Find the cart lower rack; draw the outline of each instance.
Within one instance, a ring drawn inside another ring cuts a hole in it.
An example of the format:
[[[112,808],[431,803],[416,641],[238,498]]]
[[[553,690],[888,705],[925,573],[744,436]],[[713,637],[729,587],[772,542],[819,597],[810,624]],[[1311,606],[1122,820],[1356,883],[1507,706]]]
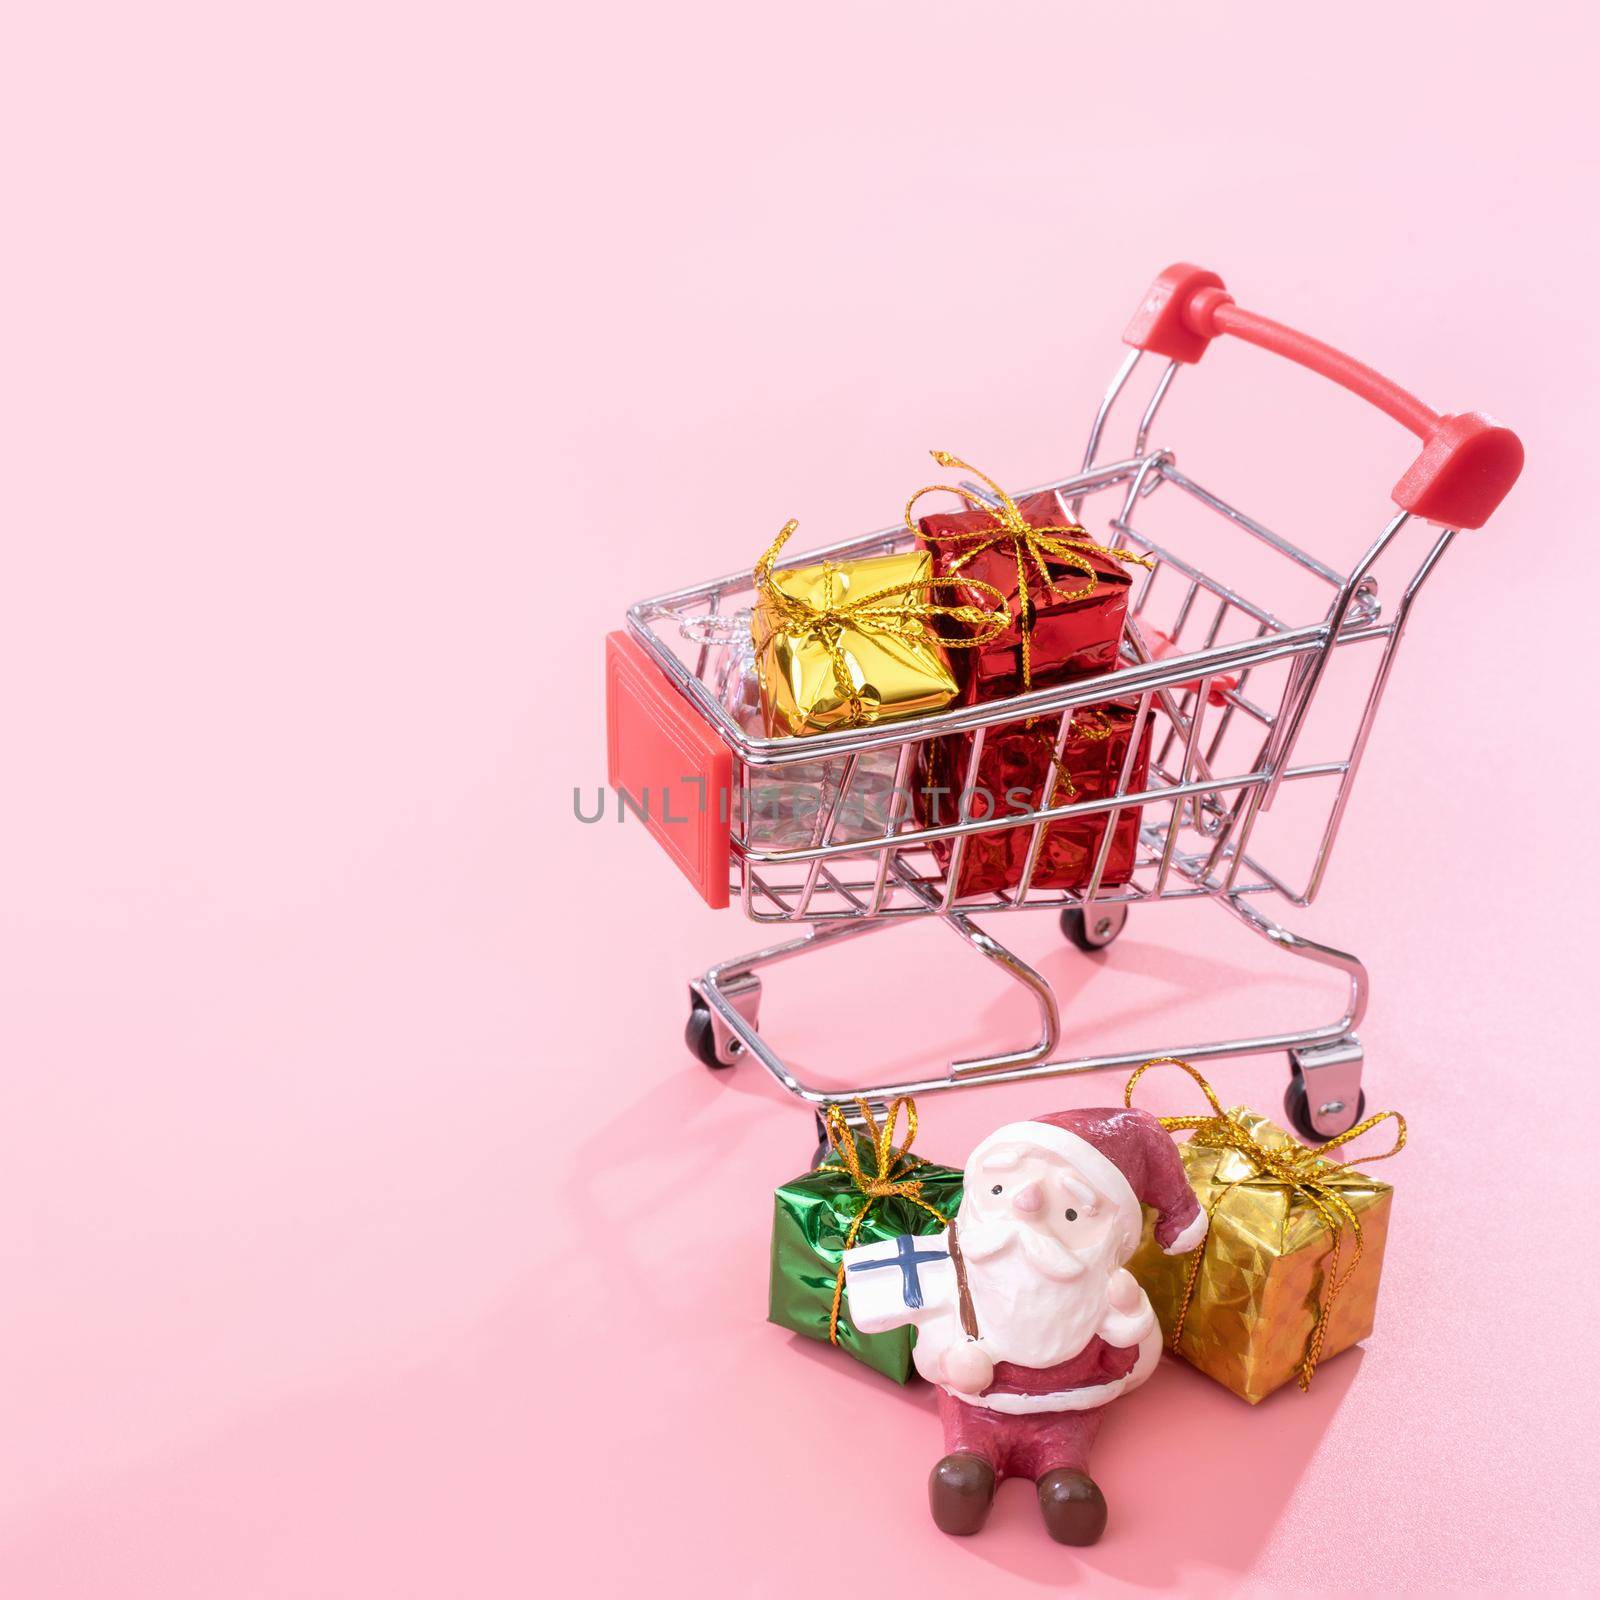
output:
[[[1514,433],[1478,413],[1444,417],[1348,356],[1236,306],[1215,275],[1180,264],[1156,279],[1124,337],[1130,348],[1096,412],[1080,472],[1040,486],[1093,535],[1149,558],[1135,578],[1119,670],[999,701],[801,739],[754,737],[729,708],[727,687],[753,586],[748,570],[635,605],[608,644],[609,779],[619,792],[642,797],[645,822],[714,906],[736,896],[754,922],[807,925],[803,933],[714,966],[692,982],[688,1043],[710,1067],[756,1059],[791,1093],[816,1108],[1023,1078],[1127,1067],[1156,1054],[1205,1059],[1285,1051],[1291,1070],[1285,1107],[1302,1135],[1325,1140],[1359,1119],[1367,972],[1356,956],[1292,933],[1268,913],[1276,902],[1308,906],[1321,886],[1376,714],[1418,594],[1459,529],[1480,527],[1517,479],[1523,453]],[[1423,450],[1392,493],[1396,508],[1352,567],[1329,566],[1180,470],[1171,449],[1150,447],[1153,424],[1178,372],[1224,333],[1285,356],[1367,399],[1423,439]],[[1112,1055],[1060,1056],[1061,1009],[1047,979],[979,924],[1003,913],[1048,907],[1081,949],[1110,945],[1136,904],[1208,898],[1281,952],[1340,972],[1347,989],[1338,1015],[1299,1028],[1257,1035],[1150,1045]],[[945,1064],[918,1077],[827,1091],[802,1082],[757,1026],[763,969],[915,917],[935,917],[1035,998],[1039,1035],[1021,1046]],[[1057,766],[1076,719],[1097,715],[1130,723],[1113,789],[1085,800],[1051,787],[1035,805],[1002,811],[974,799],[984,742],[1021,723],[1054,731]],[[1078,889],[1036,885],[1047,828],[1073,818],[1093,818],[1099,846]],[[950,821],[917,812],[909,795],[932,742],[963,733],[966,766]],[[961,894],[961,862],[975,839],[1010,832],[1028,842],[1014,887]],[[1101,445],[1145,355],[1164,357],[1122,458],[1103,462]],[[856,560],[912,547],[913,531],[898,525],[822,549],[812,559]],[[1332,737],[1307,725],[1337,660],[1356,689]],[[1315,804],[1314,826],[1275,830],[1275,805],[1287,790]]]

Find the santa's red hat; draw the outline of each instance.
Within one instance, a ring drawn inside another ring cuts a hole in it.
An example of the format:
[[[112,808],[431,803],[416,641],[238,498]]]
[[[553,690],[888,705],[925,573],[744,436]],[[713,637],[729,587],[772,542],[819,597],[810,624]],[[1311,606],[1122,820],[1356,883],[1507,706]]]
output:
[[[1174,1140],[1153,1115],[1138,1108],[1068,1110],[1006,1125],[984,1138],[969,1158],[969,1172],[991,1149],[1012,1144],[1042,1149],[1067,1161],[1116,1206],[1130,1253],[1142,1233],[1142,1205],[1156,1211],[1155,1239],[1166,1254],[1189,1252],[1205,1238],[1208,1220],[1190,1187]]]

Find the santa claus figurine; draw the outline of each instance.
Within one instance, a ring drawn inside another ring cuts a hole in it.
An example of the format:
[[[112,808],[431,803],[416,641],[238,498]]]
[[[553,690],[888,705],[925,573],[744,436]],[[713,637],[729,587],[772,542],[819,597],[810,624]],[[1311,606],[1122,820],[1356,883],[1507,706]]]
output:
[[[906,1236],[852,1250],[844,1256],[850,1318],[864,1334],[914,1323],[916,1369],[937,1386],[946,1453],[930,1473],[929,1492],[933,1520],[943,1532],[965,1536],[981,1529],[1001,1479],[1023,1475],[1036,1481],[1042,1514],[1051,1537],[1070,1546],[1095,1543],[1106,1525],[1106,1501],[1086,1468],[1106,1404],[1146,1380],[1159,1358],[1162,1338],[1149,1300],[1124,1265],[1142,1238],[1142,1205],[1154,1208],[1156,1241],[1170,1254],[1184,1253],[1203,1241],[1207,1226],[1168,1133],[1144,1110],[1070,1110],[1002,1127],[975,1148],[965,1170],[964,1197],[951,1227],[938,1235]]]

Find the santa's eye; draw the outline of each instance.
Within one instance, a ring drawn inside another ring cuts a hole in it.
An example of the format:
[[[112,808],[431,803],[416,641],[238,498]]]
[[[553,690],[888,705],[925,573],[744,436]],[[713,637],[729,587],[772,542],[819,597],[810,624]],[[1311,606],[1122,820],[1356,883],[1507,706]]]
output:
[[[1066,1209],[1065,1216],[1069,1222],[1076,1221],[1078,1217],[1078,1213],[1076,1209],[1070,1207]]]
[[[991,1191],[992,1195],[1000,1195],[1003,1191],[1003,1185],[995,1184]]]

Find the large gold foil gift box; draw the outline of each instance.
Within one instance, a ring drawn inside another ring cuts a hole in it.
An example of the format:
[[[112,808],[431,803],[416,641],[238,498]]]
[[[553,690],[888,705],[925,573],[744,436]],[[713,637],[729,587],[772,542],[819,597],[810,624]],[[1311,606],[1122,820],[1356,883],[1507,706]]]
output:
[[[935,605],[934,592],[954,586],[934,574],[932,558],[925,549],[853,561],[826,562],[774,571],[773,562],[794,527],[791,522],[757,565],[751,628],[765,724],[769,736],[813,734],[935,712],[951,704],[959,688],[946,650],[973,647],[974,638],[938,638],[930,623],[948,617],[977,631],[977,639],[986,641],[1006,625],[1002,596],[992,588],[982,595],[993,611],[970,604]]]
[[[1149,1221],[1139,1250],[1128,1266],[1152,1301],[1169,1348],[1252,1405],[1294,1378],[1305,1387],[1316,1364],[1366,1338],[1373,1329],[1392,1195],[1392,1186],[1313,1154],[1266,1118],[1240,1107],[1225,1115],[1256,1147],[1285,1162],[1278,1174],[1264,1169],[1244,1151],[1201,1143],[1201,1133],[1179,1149],[1200,1206],[1212,1216],[1196,1269],[1192,1256],[1165,1257],[1153,1239]]]

